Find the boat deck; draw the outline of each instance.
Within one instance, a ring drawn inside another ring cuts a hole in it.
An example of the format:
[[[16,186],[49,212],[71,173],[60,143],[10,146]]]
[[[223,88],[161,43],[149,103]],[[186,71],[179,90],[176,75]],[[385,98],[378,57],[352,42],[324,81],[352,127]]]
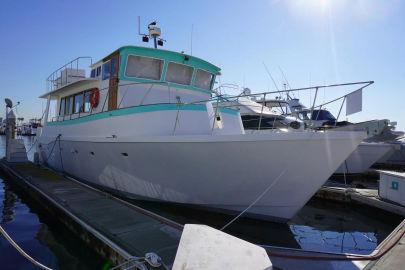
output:
[[[171,265],[175,257],[182,230],[182,226],[172,221],[166,219],[95,189],[63,176],[51,170],[36,166],[32,163],[7,163],[3,158],[0,162],[0,167],[14,178],[18,184],[29,189],[30,194],[42,201],[43,206],[56,215],[59,220],[78,233],[81,238],[94,248],[103,256],[109,259],[115,264],[121,263],[134,256],[142,257],[149,252],[154,252],[160,256],[166,265]]]

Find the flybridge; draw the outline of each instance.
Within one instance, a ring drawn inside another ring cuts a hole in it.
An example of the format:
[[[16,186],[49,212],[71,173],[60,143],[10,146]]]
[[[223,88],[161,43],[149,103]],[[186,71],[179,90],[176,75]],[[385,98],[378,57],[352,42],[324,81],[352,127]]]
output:
[[[220,68],[202,59],[181,53],[165,50],[134,46],[123,46],[101,60],[93,64],[92,57],[79,57],[71,61],[54,71],[47,79],[47,91],[48,93],[79,81],[87,79],[93,79],[106,80],[110,78],[112,74],[117,73],[118,79],[139,82],[154,82],[167,83],[196,90],[211,90],[214,82],[214,77],[220,74]]]

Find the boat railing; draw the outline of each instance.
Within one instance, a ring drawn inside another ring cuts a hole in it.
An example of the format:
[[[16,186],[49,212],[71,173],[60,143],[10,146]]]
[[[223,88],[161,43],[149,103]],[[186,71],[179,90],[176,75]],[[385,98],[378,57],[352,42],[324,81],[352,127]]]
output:
[[[46,88],[48,92],[53,91],[61,87],[78,80],[86,78],[86,74],[90,67],[93,63],[92,57],[86,56],[81,56],[83,57],[78,57],[72,60],[60,67],[54,71],[47,77],[46,82]]]
[[[260,102],[260,115],[258,127],[259,131],[261,128],[261,124],[266,105],[267,98],[275,95],[280,101],[280,108],[282,102],[281,95],[285,94],[288,100],[290,97],[289,93],[305,91],[311,90],[315,90],[314,98],[311,103],[311,107],[308,109],[311,115],[309,126],[311,126],[313,120],[312,113],[317,109],[317,115],[315,119],[319,118],[320,110],[327,105],[337,102],[341,102],[339,107],[339,111],[335,123],[335,127],[337,123],[342,111],[344,103],[347,101],[347,97],[357,91],[362,90],[374,83],[374,81],[362,81],[360,82],[354,82],[337,84],[321,85],[299,88],[279,90],[256,93],[247,93],[244,91],[238,95],[227,95],[223,94],[223,88],[228,89],[235,89],[232,84],[230,88],[229,85],[221,86],[217,87],[216,96],[212,98],[214,102],[219,100],[229,102],[234,101],[239,102],[242,98],[246,99],[246,98],[256,102]],[[318,94],[320,89],[334,88],[339,87],[343,87],[346,86],[356,86],[355,89],[337,98],[318,104],[317,103]],[[226,106],[220,106],[223,107],[238,107],[243,106],[243,103],[239,104],[234,104]],[[282,111],[281,114],[288,116],[293,116],[292,113]],[[299,118],[296,114],[295,118]],[[257,108],[259,106],[252,106]]]
[[[135,82],[120,84],[121,91],[122,95],[117,103],[117,109],[121,109],[131,107],[165,104],[177,104],[180,112],[181,106],[190,104],[205,104],[208,102],[212,103],[214,108],[214,113],[210,117],[214,117],[213,125],[213,129],[218,116],[220,115],[220,108],[238,109],[242,105],[233,103],[231,101],[239,101],[242,99],[249,99],[253,101],[264,101],[272,95],[279,96],[284,93],[290,93],[296,91],[315,90],[314,98],[310,109],[308,109],[311,113],[316,109],[320,109],[326,105],[335,102],[342,101],[337,119],[339,118],[345,101],[348,95],[354,92],[365,88],[374,83],[373,81],[367,81],[365,82],[357,82],[340,84],[326,85],[322,85],[309,87],[275,91],[271,91],[258,93],[244,93],[237,95],[228,95],[223,93],[225,88],[234,90],[237,89],[235,85],[222,85],[212,90],[214,95],[210,98],[191,102],[185,102],[178,98],[174,102],[144,103],[148,96],[158,85],[167,87],[168,95],[170,98],[172,95],[172,90],[170,86],[167,82]],[[70,120],[91,115],[108,111],[109,86],[106,87],[100,90],[102,100],[100,101],[101,109],[99,110],[92,108],[87,112],[81,110],[77,113],[52,117],[50,121],[61,121]],[[337,87],[339,86],[359,86],[354,90],[338,98],[317,105],[316,102],[319,89]],[[130,87],[135,85],[147,85],[149,86],[146,92],[138,104],[129,106],[124,106],[123,101],[126,97]],[[265,101],[255,108],[260,110],[258,126],[258,130],[262,129],[263,115],[268,112]],[[177,119],[174,125],[173,133],[175,132],[177,125]],[[284,112],[279,115],[289,115],[288,113]],[[274,116],[274,121],[277,119]]]

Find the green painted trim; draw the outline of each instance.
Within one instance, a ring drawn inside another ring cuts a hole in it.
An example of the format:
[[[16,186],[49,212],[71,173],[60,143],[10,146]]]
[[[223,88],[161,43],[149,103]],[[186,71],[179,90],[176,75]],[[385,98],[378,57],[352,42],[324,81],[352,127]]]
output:
[[[221,113],[225,113],[235,115],[239,115],[240,113],[239,111],[234,109],[228,108],[219,108],[219,110]]]
[[[196,111],[206,111],[206,106],[203,104],[180,104],[182,105],[174,104],[154,104],[150,105],[145,105],[114,110],[113,111],[103,112],[85,116],[79,118],[68,120],[63,121],[47,122],[47,124],[51,126],[64,125],[78,124],[92,121],[107,118],[138,113],[141,113],[157,111],[167,111],[167,110],[171,111],[175,110]]]

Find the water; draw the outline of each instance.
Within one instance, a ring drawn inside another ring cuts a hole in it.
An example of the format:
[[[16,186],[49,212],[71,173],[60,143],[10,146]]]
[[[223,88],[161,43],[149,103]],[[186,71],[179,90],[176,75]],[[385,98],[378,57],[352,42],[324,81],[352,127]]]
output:
[[[366,206],[358,206],[348,205],[317,199],[311,199],[292,220],[285,224],[261,221],[245,218],[241,218],[229,226],[225,231],[248,241],[262,245],[271,245],[317,251],[338,252],[345,252],[359,254],[370,254],[392,231],[402,220],[399,216],[392,215]],[[231,220],[233,216],[212,213],[179,206],[173,206],[144,202],[132,202],[180,223],[206,224],[220,229]]]
[[[93,269],[101,269],[109,263],[92,251],[75,235],[41,208],[25,191],[14,185],[8,178],[0,172],[0,222],[2,226],[13,239],[31,256],[43,264],[54,269],[78,270]],[[38,269],[21,255],[0,235],[0,269],[4,270],[27,269]],[[4,156],[4,136],[0,136],[0,157]],[[24,138],[27,150],[34,141],[34,137]]]
[[[272,245],[320,251],[337,252],[347,252],[361,254],[370,254],[401,221],[400,217],[382,212],[373,208],[362,206],[346,205],[317,199],[313,199],[287,224],[272,223],[243,218],[238,220],[227,228],[226,232],[260,245]],[[0,199],[1,223],[10,235],[30,254],[41,262],[55,269],[100,269],[107,264],[103,259],[86,247],[82,241],[37,206],[25,192],[12,185],[4,175],[0,175]],[[142,202],[138,201],[134,203],[181,223],[202,223],[218,228],[229,222],[233,217],[179,206]],[[0,237],[0,269],[34,269],[30,263],[19,255],[8,243],[4,238]],[[0,157],[4,155],[4,136],[0,136]],[[25,137],[26,148],[29,149],[36,138]],[[28,155],[32,158],[33,152]]]

